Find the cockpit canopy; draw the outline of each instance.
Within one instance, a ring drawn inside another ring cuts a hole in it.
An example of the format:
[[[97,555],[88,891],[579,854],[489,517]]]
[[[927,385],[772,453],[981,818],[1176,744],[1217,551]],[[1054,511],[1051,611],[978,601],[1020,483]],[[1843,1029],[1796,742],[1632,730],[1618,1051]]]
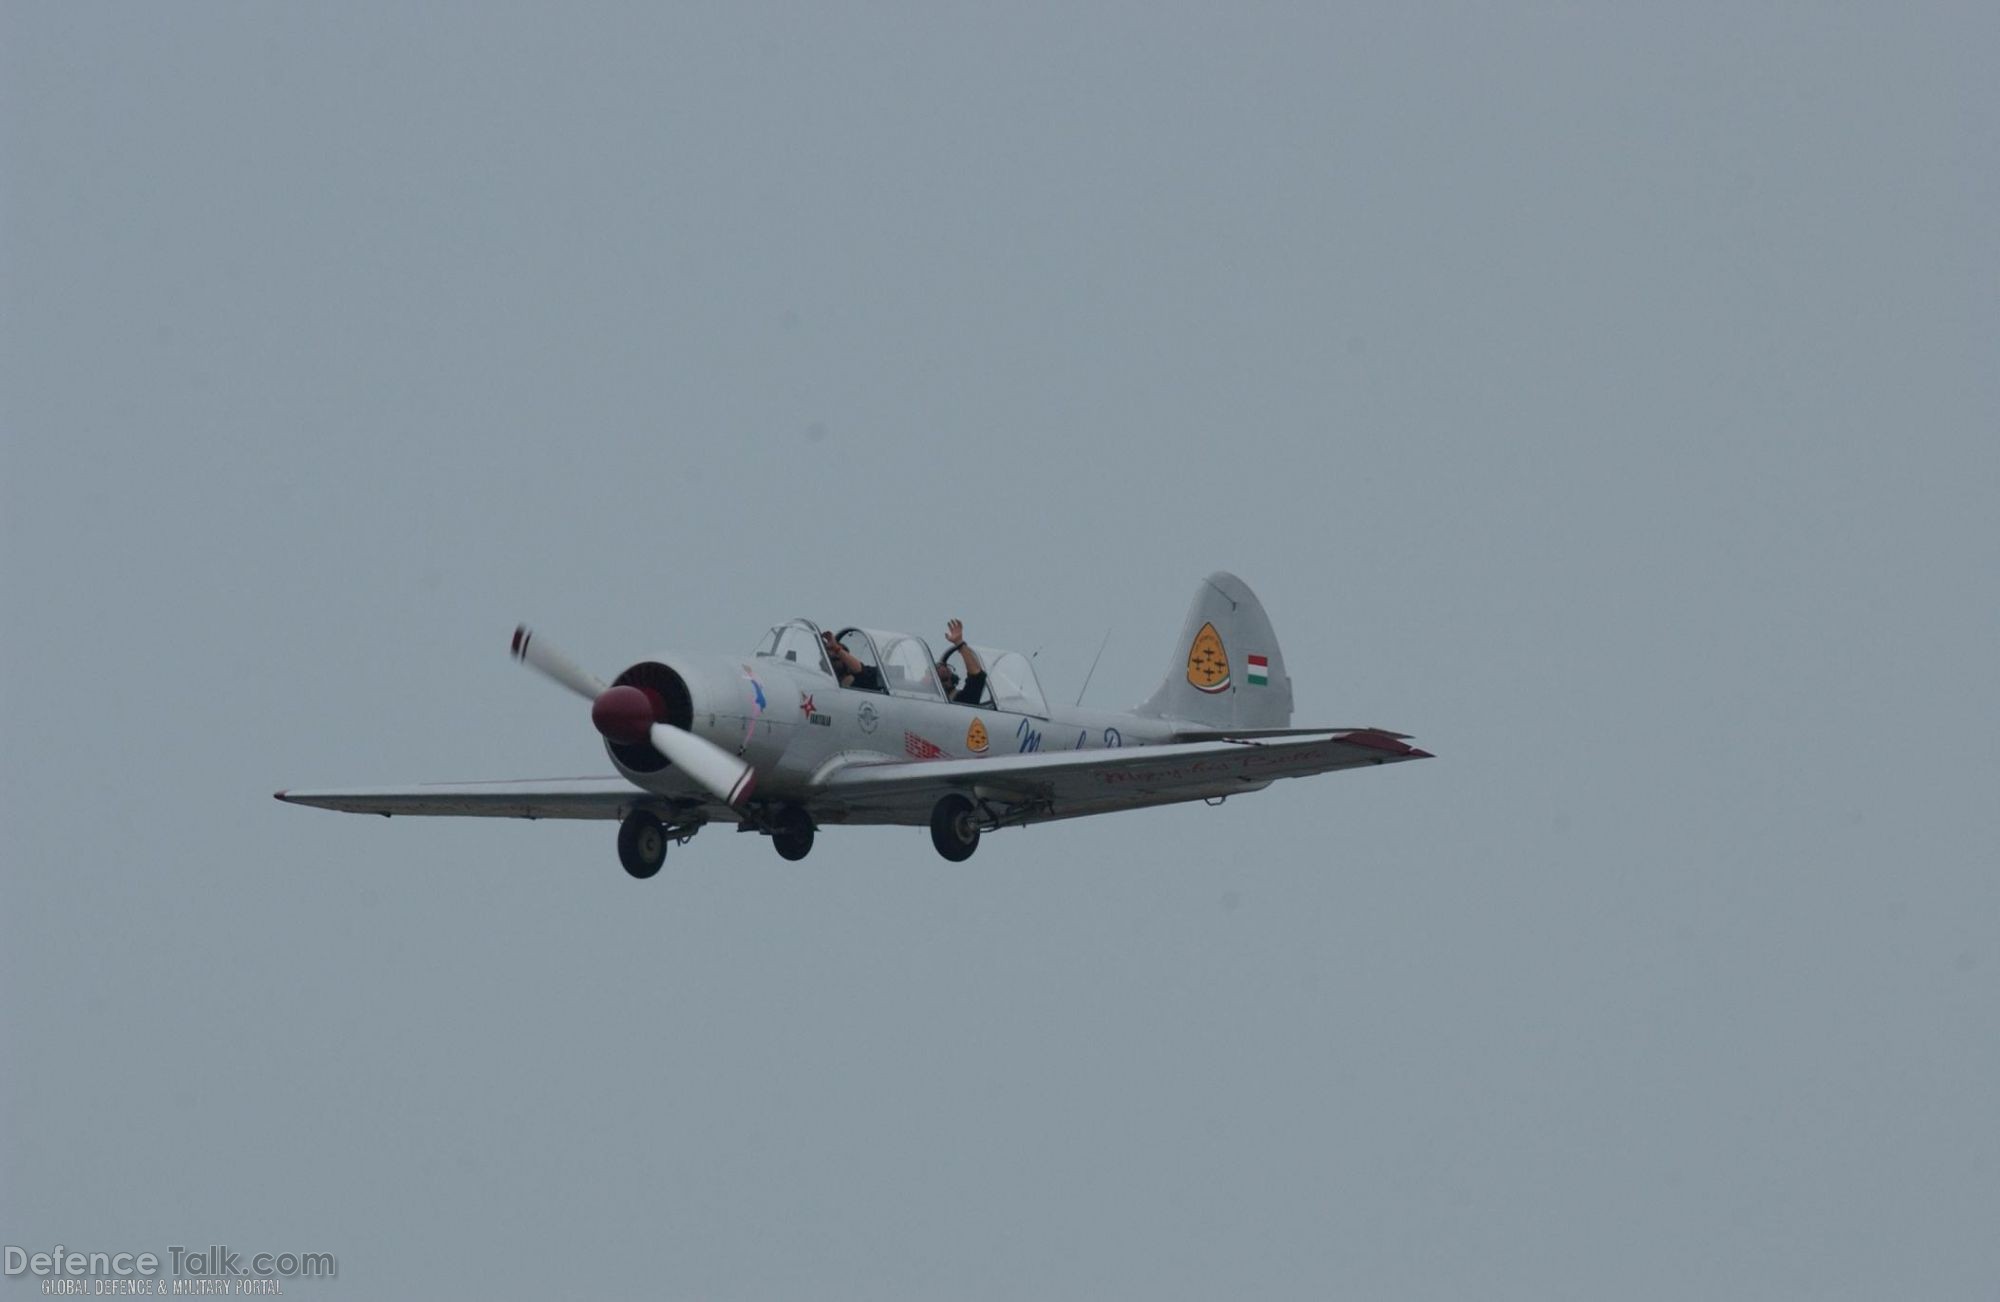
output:
[[[795,619],[771,629],[759,644],[754,654],[758,658],[776,658],[833,677],[827,661],[818,627],[809,620]]]
[[[946,699],[935,668],[937,662],[929,644],[916,634],[851,627],[839,631],[839,640],[863,665],[879,669],[883,690],[894,696],[941,702]],[[1049,711],[1030,658],[1017,652],[973,645],[988,675],[988,691],[982,707],[1046,717]],[[777,658],[831,678],[835,677],[822,648],[820,627],[809,620],[795,619],[771,629],[755,650],[757,658]],[[963,678],[963,666],[954,665]]]
[[[850,629],[842,641],[866,663],[874,663],[880,668],[885,689],[891,694],[919,699],[942,700],[943,693],[928,644],[918,636],[889,631]],[[872,660],[854,644],[859,638],[871,642],[877,658]]]
[[[995,708],[1005,711],[1047,717],[1048,707],[1030,658],[1018,652],[974,646],[988,673],[989,692]]]

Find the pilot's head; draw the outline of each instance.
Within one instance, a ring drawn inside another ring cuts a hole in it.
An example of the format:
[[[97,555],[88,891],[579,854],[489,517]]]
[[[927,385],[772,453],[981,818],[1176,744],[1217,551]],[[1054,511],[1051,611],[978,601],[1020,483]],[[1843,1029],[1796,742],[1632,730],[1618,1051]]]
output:
[[[957,674],[948,662],[940,661],[937,666],[938,675],[946,697],[954,695],[958,689],[959,681]]]

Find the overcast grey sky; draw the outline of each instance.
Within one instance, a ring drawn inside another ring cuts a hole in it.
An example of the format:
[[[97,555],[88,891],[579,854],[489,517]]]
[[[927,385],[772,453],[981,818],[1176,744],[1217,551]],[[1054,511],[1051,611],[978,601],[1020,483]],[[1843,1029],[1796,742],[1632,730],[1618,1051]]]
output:
[[[300,1296],[547,1297],[589,1286],[679,1298],[1991,1297],[2000,1286],[2000,523],[2000,103],[1991,5],[1224,6],[8,5],[0,8],[3,869],[0,873],[0,1239],[34,1248],[332,1250],[342,1278]],[[1071,697],[1108,626],[1093,704],[1136,702],[1157,682],[1195,581],[1220,566],[1257,588],[1287,649],[1301,720],[1408,730],[1439,760],[1281,785],[1252,798],[993,835],[965,868],[943,865],[919,829],[832,832],[798,865],[755,838],[705,832],[648,884],[621,874],[608,825],[363,819],[277,805],[273,788],[608,771],[575,700],[507,661],[506,636],[524,618],[604,673],[659,648],[740,649],[787,615],[972,634],[1033,651],[1053,696]]]

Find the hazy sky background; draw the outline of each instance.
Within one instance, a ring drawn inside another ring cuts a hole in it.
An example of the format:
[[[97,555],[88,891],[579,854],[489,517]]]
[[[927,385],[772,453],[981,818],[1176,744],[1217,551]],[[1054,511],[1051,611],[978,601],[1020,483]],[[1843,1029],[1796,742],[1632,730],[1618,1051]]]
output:
[[[1991,1297],[2000,1284],[2000,98],[1992,5],[1362,6],[97,5],[11,2],[0,8],[0,220],[4,220],[0,1239],[33,1248],[332,1250],[342,1277],[300,1296],[547,1297],[591,1287],[680,1298]],[[580,704],[505,656],[522,618],[605,674],[652,650],[740,650],[788,615],[936,631],[960,614],[978,640],[1035,650],[1051,695],[1070,699],[1108,626],[1092,704],[1136,702],[1158,681],[1195,582],[1216,567],[1249,579],[1284,640],[1301,719],[1414,732],[1437,761],[1286,784],[1247,799],[995,834],[966,867],[944,865],[920,829],[832,831],[797,865],[757,838],[707,831],[647,884],[623,876],[609,824],[364,819],[278,805],[274,788],[610,771]]]

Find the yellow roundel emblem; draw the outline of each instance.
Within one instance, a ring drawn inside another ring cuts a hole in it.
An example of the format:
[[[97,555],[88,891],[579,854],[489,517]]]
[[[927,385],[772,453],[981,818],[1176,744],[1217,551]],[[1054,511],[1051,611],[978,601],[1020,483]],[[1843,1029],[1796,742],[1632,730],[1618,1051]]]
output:
[[[1199,691],[1212,694],[1223,692],[1230,687],[1230,669],[1228,657],[1222,641],[1213,624],[1205,622],[1195,637],[1189,650],[1186,675],[1187,681]]]
[[[966,746],[972,753],[984,753],[988,748],[989,742],[987,733],[982,720],[974,719],[969,728],[966,737]]]

